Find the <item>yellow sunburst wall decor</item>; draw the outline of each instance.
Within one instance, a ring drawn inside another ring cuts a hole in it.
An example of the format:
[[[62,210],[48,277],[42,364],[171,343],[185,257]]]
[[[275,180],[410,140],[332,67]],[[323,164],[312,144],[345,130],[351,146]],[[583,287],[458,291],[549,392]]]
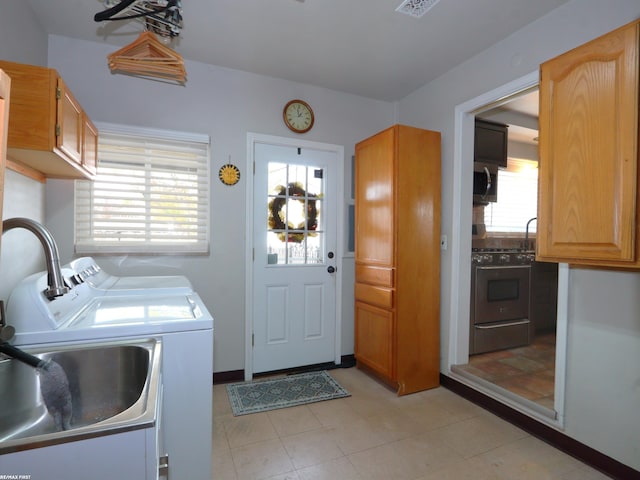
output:
[[[219,178],[223,184],[228,185],[233,185],[237,184],[240,179],[240,171],[237,166],[227,163],[220,168],[219,173]]]

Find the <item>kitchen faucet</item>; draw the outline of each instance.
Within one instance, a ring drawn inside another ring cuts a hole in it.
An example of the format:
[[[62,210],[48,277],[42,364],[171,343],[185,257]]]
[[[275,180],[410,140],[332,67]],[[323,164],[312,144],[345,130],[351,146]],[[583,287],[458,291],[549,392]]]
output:
[[[35,221],[27,218],[18,218],[5,219],[2,224],[3,232],[19,227],[24,228],[34,233],[41,243],[44,250],[48,274],[48,287],[43,292],[48,299],[52,300],[56,297],[61,296],[68,292],[69,288],[65,286],[59,263],[59,256],[57,246],[53,237],[47,228]]]
[[[538,219],[536,218],[538,217],[534,217],[530,219],[529,219],[526,225],[525,239],[524,242],[524,251],[529,250],[529,243],[528,239],[529,235],[529,227],[531,222]]]

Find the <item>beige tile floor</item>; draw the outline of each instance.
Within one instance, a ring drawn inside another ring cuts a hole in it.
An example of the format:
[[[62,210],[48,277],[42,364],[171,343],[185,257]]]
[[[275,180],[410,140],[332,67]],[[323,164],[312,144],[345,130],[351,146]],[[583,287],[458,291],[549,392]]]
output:
[[[535,480],[553,479],[572,480],[592,480],[609,478],[453,393],[443,388],[400,397],[356,368],[330,370],[331,375],[351,393],[351,397],[238,417],[233,417],[224,385],[215,385],[213,399],[213,480],[271,479],[276,480],[466,480]]]

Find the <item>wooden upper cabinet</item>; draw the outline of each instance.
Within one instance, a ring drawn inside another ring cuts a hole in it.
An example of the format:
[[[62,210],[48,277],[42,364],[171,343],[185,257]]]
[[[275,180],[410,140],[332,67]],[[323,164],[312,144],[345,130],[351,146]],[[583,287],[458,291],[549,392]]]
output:
[[[6,157],[7,136],[9,112],[11,79],[4,71],[0,70],[0,220],[2,217],[4,184]],[[0,223],[0,238],[2,234],[2,226]]]
[[[638,153],[639,63],[640,21],[636,21],[566,53],[541,65],[539,129],[539,196],[537,232],[537,259],[577,264],[640,268],[640,217]]]
[[[71,160],[77,164],[82,164],[83,136],[82,137],[84,117],[82,108],[70,91],[67,88],[62,78],[57,78],[57,90],[56,94],[57,98],[57,124],[55,127],[56,146]]]
[[[9,123],[7,155],[11,160],[41,172],[46,178],[91,179],[95,173],[95,161],[97,154],[97,131],[56,70],[44,67],[1,61],[0,66],[12,79],[11,113]]]
[[[83,135],[82,158],[82,165],[86,171],[93,175],[97,174],[97,161],[98,139],[98,130],[86,114],[83,114]]]

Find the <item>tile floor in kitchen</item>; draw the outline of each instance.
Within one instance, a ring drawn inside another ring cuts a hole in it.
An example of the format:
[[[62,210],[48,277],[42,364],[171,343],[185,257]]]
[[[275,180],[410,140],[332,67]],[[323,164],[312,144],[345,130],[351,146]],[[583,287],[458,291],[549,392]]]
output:
[[[468,364],[456,366],[461,370],[488,381],[513,393],[549,409],[554,410],[555,364],[555,346],[556,340],[555,333],[536,335],[532,343],[526,346],[470,356]]]
[[[356,368],[330,370],[331,375],[351,393],[351,397],[267,412],[236,417],[232,414],[225,385],[214,385],[213,479],[218,480],[246,479],[329,480],[417,480],[436,479],[455,480],[474,479],[542,480],[546,479],[583,480],[607,479],[604,475],[446,389],[440,388],[401,397]]]

